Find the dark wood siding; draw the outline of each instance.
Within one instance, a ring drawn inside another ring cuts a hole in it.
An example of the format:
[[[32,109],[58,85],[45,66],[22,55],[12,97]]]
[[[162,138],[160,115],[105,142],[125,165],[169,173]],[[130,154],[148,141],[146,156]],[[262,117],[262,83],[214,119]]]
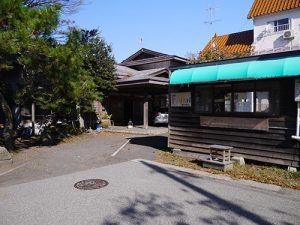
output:
[[[194,112],[193,107],[189,108],[170,108],[169,113],[169,126],[170,130],[169,137],[169,147],[194,152],[209,153],[209,145],[216,144],[225,145],[234,147],[233,154],[237,156],[243,156],[244,158],[254,160],[282,165],[300,167],[300,156],[299,143],[290,137],[295,134],[296,116],[296,105],[294,101],[293,91],[294,79],[282,80],[280,87],[280,93],[279,114],[276,116],[263,117],[269,121],[269,127],[268,131],[238,129],[211,127],[200,127],[200,121],[202,114]],[[178,87],[172,87],[173,91],[183,91]],[[193,86],[189,87],[193,94]],[[188,90],[184,87],[184,91]]]
[[[131,66],[130,67],[137,70],[147,70],[161,68],[169,68],[170,66],[170,61],[163,61],[159,62],[154,62],[146,64],[143,64]]]

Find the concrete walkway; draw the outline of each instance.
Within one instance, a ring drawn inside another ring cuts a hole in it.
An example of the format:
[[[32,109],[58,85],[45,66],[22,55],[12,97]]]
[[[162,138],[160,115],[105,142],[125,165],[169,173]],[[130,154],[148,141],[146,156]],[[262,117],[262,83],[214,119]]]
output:
[[[166,127],[154,127],[150,126],[146,129],[142,127],[144,126],[135,126],[132,128],[130,128],[130,129],[125,126],[112,126],[110,127],[102,130],[105,132],[120,133],[134,134],[143,135],[155,135],[164,134],[168,132],[168,128]]]
[[[241,224],[245,225],[250,224],[282,224],[286,225],[299,224],[300,218],[300,192],[280,188],[268,185],[256,186],[230,180],[223,177],[209,175],[202,173],[191,174],[189,170],[184,170],[149,161],[134,160],[100,168],[7,187],[0,188],[0,225],[18,224],[31,225],[51,224],[68,225],[111,225],[126,224],[130,225],[159,224],[165,225],[170,224],[178,225],[199,224],[229,224],[236,225]],[[108,180],[109,185],[102,189],[87,191],[78,190],[74,188],[74,183],[82,179],[97,178]]]

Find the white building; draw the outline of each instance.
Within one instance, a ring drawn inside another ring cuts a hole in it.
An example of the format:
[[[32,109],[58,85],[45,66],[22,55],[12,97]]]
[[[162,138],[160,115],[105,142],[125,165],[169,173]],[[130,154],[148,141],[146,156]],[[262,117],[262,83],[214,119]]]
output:
[[[293,1],[291,0],[255,0],[255,1],[248,15],[248,19],[253,19],[254,31],[253,48],[253,53],[254,55],[294,50],[300,50],[300,0]]]

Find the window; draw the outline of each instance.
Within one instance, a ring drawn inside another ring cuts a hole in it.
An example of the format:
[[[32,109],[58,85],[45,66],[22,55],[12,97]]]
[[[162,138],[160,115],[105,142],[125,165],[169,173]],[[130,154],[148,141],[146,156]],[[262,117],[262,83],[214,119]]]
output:
[[[161,95],[160,98],[160,107],[168,107],[169,106],[168,95]]]
[[[204,112],[208,113],[212,112],[212,91],[211,87],[203,87],[199,86],[201,87],[196,87],[195,92],[195,111],[198,112]]]
[[[214,112],[218,113],[225,112],[231,112],[231,85],[224,85],[220,86],[216,86],[214,90]]]
[[[263,92],[256,92],[256,112],[269,112],[270,110],[270,101],[269,94],[270,96],[269,92],[265,91]]]
[[[258,82],[238,83],[230,85],[227,84],[223,85],[201,86],[197,86],[195,89],[195,93],[194,104],[195,112],[200,113],[214,113],[218,114],[235,113],[257,113],[261,114],[268,113],[274,113],[278,111],[276,106],[277,104],[274,100],[278,93],[274,92],[274,88],[277,89],[277,83],[272,82],[268,82],[256,81]]]
[[[254,92],[235,92],[234,95],[234,111],[237,112],[254,112],[254,106],[253,102],[254,96]]]
[[[273,28],[273,32],[278,32],[286,30],[289,30],[290,28],[290,23],[288,18],[284,18],[286,19],[282,19],[271,22],[268,24],[271,24]]]
[[[153,98],[153,107],[156,108],[165,108],[169,106],[169,100],[168,95],[154,95]]]

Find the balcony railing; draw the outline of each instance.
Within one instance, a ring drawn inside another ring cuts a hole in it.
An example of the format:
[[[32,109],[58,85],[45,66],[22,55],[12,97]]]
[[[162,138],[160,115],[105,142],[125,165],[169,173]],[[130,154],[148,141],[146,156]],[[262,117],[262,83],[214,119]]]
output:
[[[283,25],[274,26],[273,28],[273,32],[278,32],[288,30],[290,29],[290,24],[281,24]]]

